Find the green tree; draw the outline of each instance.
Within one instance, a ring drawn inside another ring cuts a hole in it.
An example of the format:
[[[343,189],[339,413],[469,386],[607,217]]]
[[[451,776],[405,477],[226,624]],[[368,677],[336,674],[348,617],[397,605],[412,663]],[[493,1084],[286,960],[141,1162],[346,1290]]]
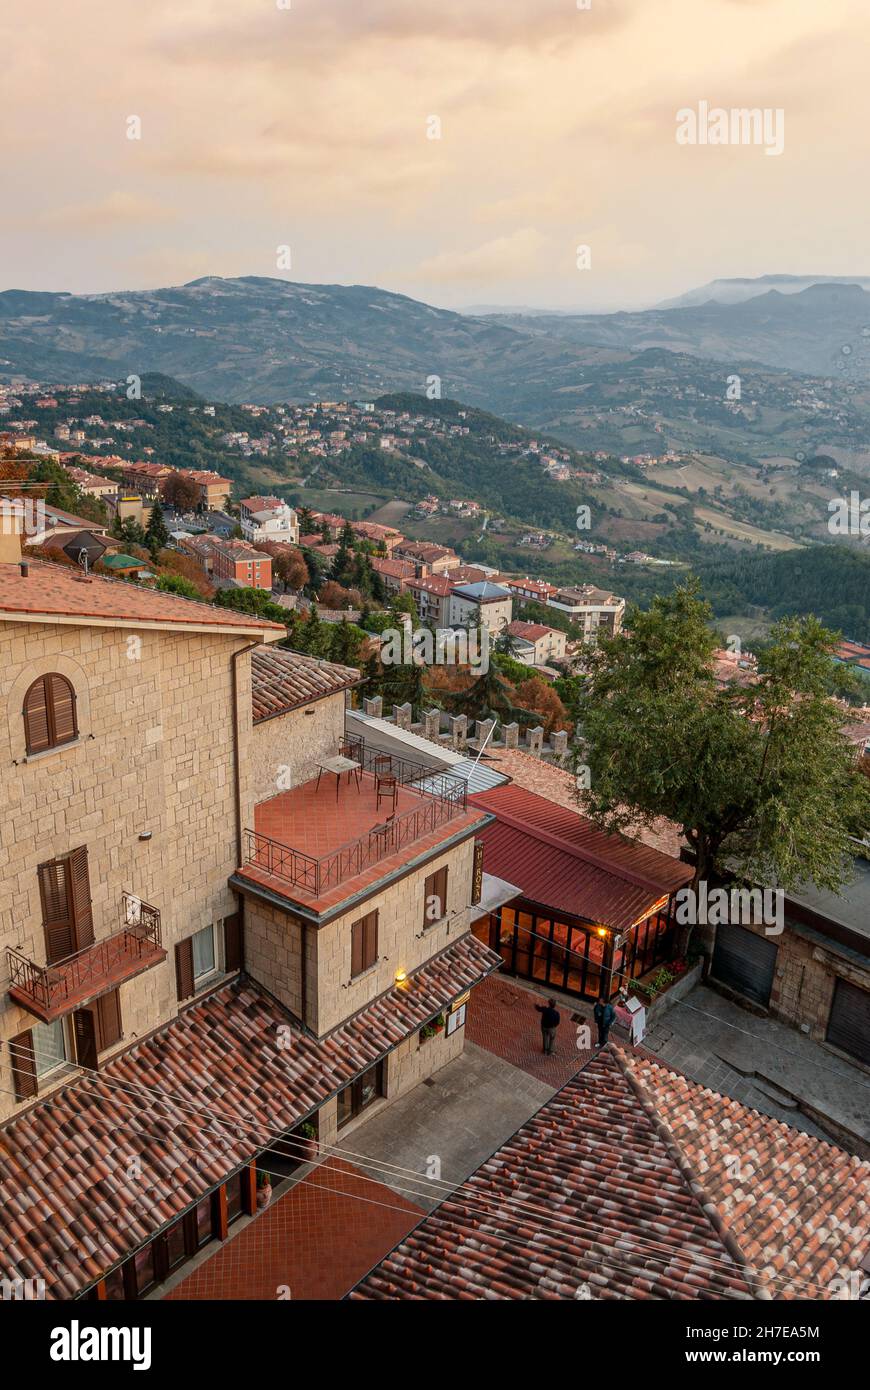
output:
[[[846,877],[851,835],[870,825],[870,783],[859,775],[842,732],[845,718],[828,694],[836,636],[811,617],[783,619],[774,629],[758,686],[718,688],[710,662],[717,640],[695,579],[666,595],[655,598],[648,612],[632,611],[627,623],[632,634],[600,639],[577,703],[580,741],[575,760],[588,766],[590,787],[582,796],[583,811],[610,832],[665,816],[680,827],[696,858],[696,883],[716,872],[790,890],[806,879],[836,892]]]
[[[181,575],[175,574],[164,574],[158,578],[154,587],[158,590],[201,601],[202,597],[192,582]]]
[[[151,510],[145,534],[145,543],[151,554],[155,559],[159,551],[165,547],[169,538],[169,534],[163,519],[162,511],[160,506],[156,501]]]

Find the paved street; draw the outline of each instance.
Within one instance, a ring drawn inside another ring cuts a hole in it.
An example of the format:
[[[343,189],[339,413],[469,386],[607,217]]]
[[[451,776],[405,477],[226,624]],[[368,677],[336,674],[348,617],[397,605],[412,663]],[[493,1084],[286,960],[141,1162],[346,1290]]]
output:
[[[795,1029],[769,1018],[759,1018],[702,984],[667,1011],[647,1035],[644,1046],[694,1080],[817,1137],[838,1142],[854,1152],[860,1152],[862,1144],[870,1146],[870,1076]],[[855,1137],[850,1145],[840,1129]]]

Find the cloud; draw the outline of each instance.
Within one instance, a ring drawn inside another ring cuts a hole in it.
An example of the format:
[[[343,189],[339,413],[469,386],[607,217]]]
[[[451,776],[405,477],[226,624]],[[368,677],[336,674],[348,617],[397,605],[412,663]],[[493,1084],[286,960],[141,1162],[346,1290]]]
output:
[[[43,210],[38,217],[40,225],[53,228],[63,228],[71,231],[102,232],[109,234],[118,227],[133,225],[152,225],[176,220],[178,213],[164,203],[140,195],[118,190],[90,202],[53,206]]]
[[[547,253],[551,249],[548,238],[533,228],[521,228],[506,236],[494,239],[468,250],[441,252],[423,261],[414,272],[416,276],[436,284],[485,284],[506,281],[519,276],[525,277],[542,274],[547,267]]]

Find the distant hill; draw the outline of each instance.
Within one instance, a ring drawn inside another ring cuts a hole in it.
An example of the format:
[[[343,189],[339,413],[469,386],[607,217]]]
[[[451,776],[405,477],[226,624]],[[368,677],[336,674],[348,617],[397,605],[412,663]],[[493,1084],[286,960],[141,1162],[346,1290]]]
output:
[[[739,303],[774,290],[784,294],[798,293],[816,284],[835,284],[857,285],[866,291],[870,291],[870,277],[860,276],[842,277],[826,275],[796,275],[774,274],[751,278],[724,278],[715,280],[668,300],[663,301],[654,307],[659,310],[666,309],[695,307],[712,302],[724,305]]]

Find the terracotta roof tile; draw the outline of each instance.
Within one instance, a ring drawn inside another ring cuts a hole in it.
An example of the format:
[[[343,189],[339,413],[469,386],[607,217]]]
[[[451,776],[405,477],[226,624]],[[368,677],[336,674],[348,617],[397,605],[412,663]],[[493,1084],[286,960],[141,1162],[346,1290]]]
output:
[[[84,577],[65,566],[29,559],[27,577],[22,575],[18,564],[0,564],[0,620],[6,613],[18,616],[57,617],[135,624],[139,622],[229,629],[241,632],[285,633],[282,625],[229,609],[102,576]]]
[[[348,1296],[359,1299],[575,1299],[579,1297],[747,1299],[753,1295],[740,1261],[729,1250],[706,1215],[669,1148],[642,1107],[618,1058],[601,1051],[471,1176],[468,1199],[449,1197],[414,1229]]]
[[[0,1232],[0,1278],[44,1278],[48,1298],[70,1298],[81,1292],[268,1144],[275,1134],[292,1127],[500,964],[500,958],[469,933],[326,1037],[318,1040],[297,1026],[271,997],[250,981],[225,986],[187,1010],[167,1026],[93,1074],[86,1074],[0,1129],[0,1194],[4,1213]]]
[[[362,678],[358,669],[333,663],[279,647],[262,647],[252,653],[252,688],[253,720],[257,723],[347,688],[359,682]]]
[[[763,1280],[784,1272],[786,1277],[770,1283],[772,1297],[814,1299],[836,1296],[829,1286],[834,1279],[850,1280],[870,1253],[870,1164],[697,1083],[642,1054],[626,1053],[623,1059],[697,1173],[740,1246]]]

